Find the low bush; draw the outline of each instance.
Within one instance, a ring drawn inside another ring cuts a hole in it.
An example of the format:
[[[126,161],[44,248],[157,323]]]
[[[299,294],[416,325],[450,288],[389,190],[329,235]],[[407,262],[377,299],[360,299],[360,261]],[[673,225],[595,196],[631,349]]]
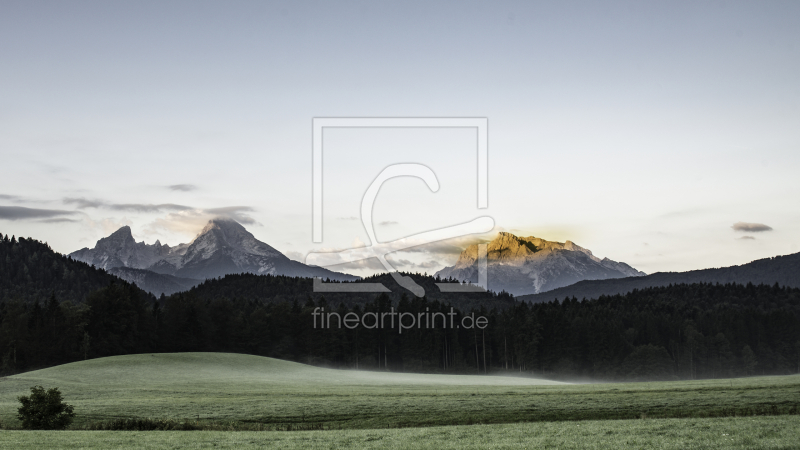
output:
[[[63,402],[60,392],[57,387],[46,390],[41,386],[30,387],[31,391],[31,396],[20,396],[18,399],[21,405],[18,411],[18,419],[22,421],[22,427],[26,429],[49,430],[63,429],[71,424],[75,415],[73,406]]]

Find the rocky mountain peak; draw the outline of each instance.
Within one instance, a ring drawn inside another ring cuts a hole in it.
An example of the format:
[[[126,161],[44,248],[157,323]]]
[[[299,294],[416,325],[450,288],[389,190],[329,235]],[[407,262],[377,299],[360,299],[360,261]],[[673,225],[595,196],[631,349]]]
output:
[[[237,229],[246,230],[243,226],[236,221],[230,218],[222,216],[218,216],[209,220],[209,221],[200,233],[200,235],[210,230],[215,228],[224,229]]]
[[[240,224],[232,219],[224,217],[217,217],[210,220],[201,231],[193,242],[203,238],[205,236],[214,238],[224,242],[235,243],[250,238],[255,239],[253,235]]]
[[[133,241],[133,238],[131,228],[126,225],[121,227],[110,235],[103,239],[116,240],[129,240]]]
[[[337,280],[354,280],[359,277],[335,272],[319,267],[313,267],[291,260],[277,250],[257,239],[237,221],[223,217],[217,217],[210,220],[192,242],[171,247],[157,242],[152,245],[134,241],[129,227],[124,227],[106,238],[100,239],[94,249],[85,248],[70,254],[73,258],[105,269],[126,268],[116,273],[129,281],[145,283],[144,279],[163,284],[166,279],[160,275],[174,276],[184,280],[199,280],[218,277],[234,273],[251,273],[310,277],[315,276]]]
[[[487,244],[487,252],[489,267],[489,289],[497,291],[502,289],[517,295],[542,292],[564,286],[586,279],[603,279],[645,275],[626,264],[594,256],[591,251],[568,240],[562,243],[550,241],[532,236],[520,237],[508,232],[501,232]],[[462,281],[477,282],[477,266],[478,244],[469,245],[461,254],[455,266],[445,268],[436,273],[442,277],[452,277]]]

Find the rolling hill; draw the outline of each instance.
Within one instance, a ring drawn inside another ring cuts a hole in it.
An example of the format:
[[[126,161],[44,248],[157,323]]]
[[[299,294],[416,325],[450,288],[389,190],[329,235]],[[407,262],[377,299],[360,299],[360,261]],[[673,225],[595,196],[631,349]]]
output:
[[[326,369],[272,358],[232,353],[164,353],[115,356],[71,363],[16,375],[0,379],[0,424],[15,422],[14,414],[18,396],[26,394],[31,385],[58,386],[66,400],[75,406],[78,424],[121,417],[159,417],[268,422],[295,422],[319,420],[364,423],[379,422],[395,415],[397,402],[427,400],[431,409],[446,407],[431,401],[435,392],[466,397],[476,389],[491,389],[499,392],[513,388],[540,386],[562,386],[566,384],[537,378],[466,375],[434,375]],[[379,409],[364,410],[364,404],[370,404]]]
[[[66,401],[75,406],[76,420],[72,427],[78,429],[127,420],[173,420],[212,430],[371,429],[379,438],[393,428],[482,423],[489,424],[536,422],[538,428],[552,421],[568,421],[574,428],[579,420],[637,418],[644,413],[667,417],[714,417],[730,415],[732,408],[749,416],[770,410],[772,414],[787,414],[798,401],[798,376],[749,378],[742,380],[699,380],[676,382],[620,384],[568,384],[539,379],[508,376],[434,375],[334,370],[249,355],[218,353],[172,353],[127,355],[77,362],[0,379],[0,421],[5,429],[15,424],[16,397],[27,393],[30,386],[59,387]],[[207,434],[182,432],[169,448],[191,436]],[[142,433],[124,433],[135,443],[141,444]],[[92,433],[104,439],[117,433]],[[145,433],[159,436],[167,432]],[[25,435],[38,436],[38,432],[29,432]]]

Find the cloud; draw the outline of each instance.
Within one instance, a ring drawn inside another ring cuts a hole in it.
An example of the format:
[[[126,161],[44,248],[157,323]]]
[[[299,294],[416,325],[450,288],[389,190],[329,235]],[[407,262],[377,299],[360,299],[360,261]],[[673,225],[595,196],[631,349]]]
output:
[[[48,203],[48,201],[39,200],[15,195],[4,194],[0,194],[0,200],[7,201],[20,204],[37,203]]]
[[[212,217],[197,210],[184,211],[170,213],[163,217],[157,218],[145,227],[144,232],[147,235],[159,235],[163,231],[187,236],[192,235],[196,235],[207,223]]]
[[[112,204],[107,207],[117,211],[128,211],[149,213],[153,212],[174,211],[181,211],[194,209],[188,206],[175,204]]]
[[[184,235],[195,235],[214,217],[222,216],[230,218],[245,225],[261,225],[245,213],[254,211],[253,207],[245,206],[231,206],[206,209],[191,209],[171,212],[164,217],[158,218],[148,225],[144,232],[147,234],[159,234],[161,230]]]
[[[41,219],[48,219],[75,214],[75,211],[54,210],[46,209],[38,209],[15,206],[0,206],[0,219],[8,220]]]
[[[757,223],[737,222],[731,227],[734,231],[741,232],[759,232],[772,231],[773,228],[765,224]]]
[[[46,223],[69,223],[80,222],[79,220],[66,218],[52,218],[50,219],[44,219],[39,221],[39,222]]]
[[[96,208],[107,205],[105,204],[107,203],[99,200],[90,200],[83,198],[63,198],[62,201],[65,204],[74,204],[77,208],[81,209],[90,208]]]
[[[85,215],[85,223],[92,231],[101,235],[102,236],[107,236],[124,226],[129,226],[133,225],[133,222],[125,217],[121,219],[111,218],[105,218],[98,220],[94,220]]]
[[[63,203],[68,204],[74,204],[79,209],[96,208],[100,208],[118,211],[123,211],[143,213],[177,212],[186,213],[185,216],[195,218],[200,221],[207,222],[213,216],[223,216],[231,218],[243,224],[257,224],[256,220],[244,213],[256,211],[251,207],[247,206],[233,206],[204,209],[183,205],[167,203],[161,204],[129,203],[112,203],[102,200],[97,199],[75,198],[66,197],[62,199]]]
[[[420,263],[415,263],[407,259],[390,259],[389,260],[392,265],[397,269],[430,269],[441,266],[441,264],[435,260],[431,260]]]
[[[368,258],[366,259],[344,263],[340,263],[332,265],[326,265],[327,269],[335,271],[351,273],[386,273],[386,270],[377,258]],[[426,271],[430,273],[432,268],[443,267],[441,263],[431,260],[420,263],[416,263],[404,258],[393,258],[389,255],[387,258],[393,268],[399,271],[410,272],[416,271],[421,272]],[[299,261],[305,262],[305,254]],[[290,253],[294,254],[298,252],[288,252],[287,257]]]
[[[430,243],[418,241],[413,238],[405,238],[382,244],[383,249],[387,254],[387,258],[395,269],[407,271],[431,272],[432,269],[454,264],[462,251],[470,245],[489,242],[495,233],[491,232],[486,234],[476,235],[468,235]],[[356,250],[367,245],[357,239],[347,249],[321,248],[315,249],[302,261],[308,264],[320,265],[334,271],[385,272],[384,268],[376,258],[370,257],[371,251],[360,252]],[[346,260],[362,257],[351,262]],[[424,262],[413,262],[424,259]]]
[[[176,191],[187,192],[199,189],[197,187],[197,186],[190,184],[175,184],[177,185],[173,185],[167,186],[168,189],[172,191]]]
[[[339,217],[336,219],[341,220],[359,220],[359,218],[354,216],[349,216],[351,217]]]
[[[430,269],[435,268],[441,266],[441,264],[437,261],[433,260],[429,260],[429,261],[418,264],[416,265],[419,267],[425,269]]]
[[[736,239],[741,240],[755,240],[756,238],[752,236],[743,236],[739,238]]]
[[[168,211],[184,211],[193,209],[192,207],[174,204],[149,204],[131,203],[127,204],[111,203],[96,199],[92,200],[84,198],[62,198],[63,204],[74,204],[78,209],[95,208],[104,208],[117,211],[127,211],[143,213],[154,213]]]
[[[447,255],[460,255],[462,251],[471,245],[490,242],[491,238],[473,235],[464,236],[417,246],[405,249],[403,251],[418,253],[442,254]]]
[[[379,222],[379,225],[387,226],[388,225],[396,225],[399,223],[395,221],[381,221],[383,222]]]
[[[386,272],[386,270],[377,258],[369,258],[361,260],[327,266],[326,267],[327,269],[335,271],[348,271],[346,270],[354,271],[365,270],[373,272]],[[303,259],[300,261],[306,263]]]
[[[256,220],[243,213],[250,212],[255,212],[254,208],[247,206],[228,206],[230,207],[213,208],[204,210],[205,213],[218,216],[223,216],[231,218],[242,224],[259,224]]]

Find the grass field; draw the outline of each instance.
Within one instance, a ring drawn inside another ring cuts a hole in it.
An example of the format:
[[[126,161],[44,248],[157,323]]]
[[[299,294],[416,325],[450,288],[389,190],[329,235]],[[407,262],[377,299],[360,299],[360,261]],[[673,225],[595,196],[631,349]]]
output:
[[[800,376],[651,383],[571,385],[529,378],[444,375],[399,374],[325,369],[279,360],[247,355],[208,353],[185,353],[181,354],[129,355],[78,362],[0,379],[0,425],[7,429],[19,426],[15,417],[18,395],[27,394],[30,386],[59,387],[67,401],[75,406],[77,416],[73,428],[81,428],[90,423],[118,418],[166,418],[236,429],[360,429],[549,421],[681,417],[710,417],[770,414],[796,414],[800,405]]]
[[[372,430],[268,432],[170,431],[133,432],[115,431],[64,431],[60,432],[8,431],[0,433],[0,446],[22,450],[59,449],[103,449],[134,448],[163,449],[186,448],[211,449],[253,449],[257,448],[310,449],[356,448],[361,449],[514,449],[518,448],[614,450],[621,449],[648,449],[677,450],[710,449],[765,449],[784,450],[800,448],[800,416],[780,416],[775,417],[590,421],[460,426]]]
[[[800,448],[800,376],[758,377],[745,379],[615,384],[567,384],[533,378],[478,376],[402,374],[333,370],[249,355],[209,353],[184,353],[180,354],[130,355],[74,363],[0,379],[0,425],[7,430],[0,432],[0,448],[260,448],[266,446],[289,448],[527,448],[760,448],[781,449]],[[16,419],[17,397],[28,393],[32,385],[60,388],[66,401],[74,405],[77,416],[71,431],[55,432],[8,431],[20,427]],[[207,431],[78,431],[114,420],[140,418],[165,419]]]

